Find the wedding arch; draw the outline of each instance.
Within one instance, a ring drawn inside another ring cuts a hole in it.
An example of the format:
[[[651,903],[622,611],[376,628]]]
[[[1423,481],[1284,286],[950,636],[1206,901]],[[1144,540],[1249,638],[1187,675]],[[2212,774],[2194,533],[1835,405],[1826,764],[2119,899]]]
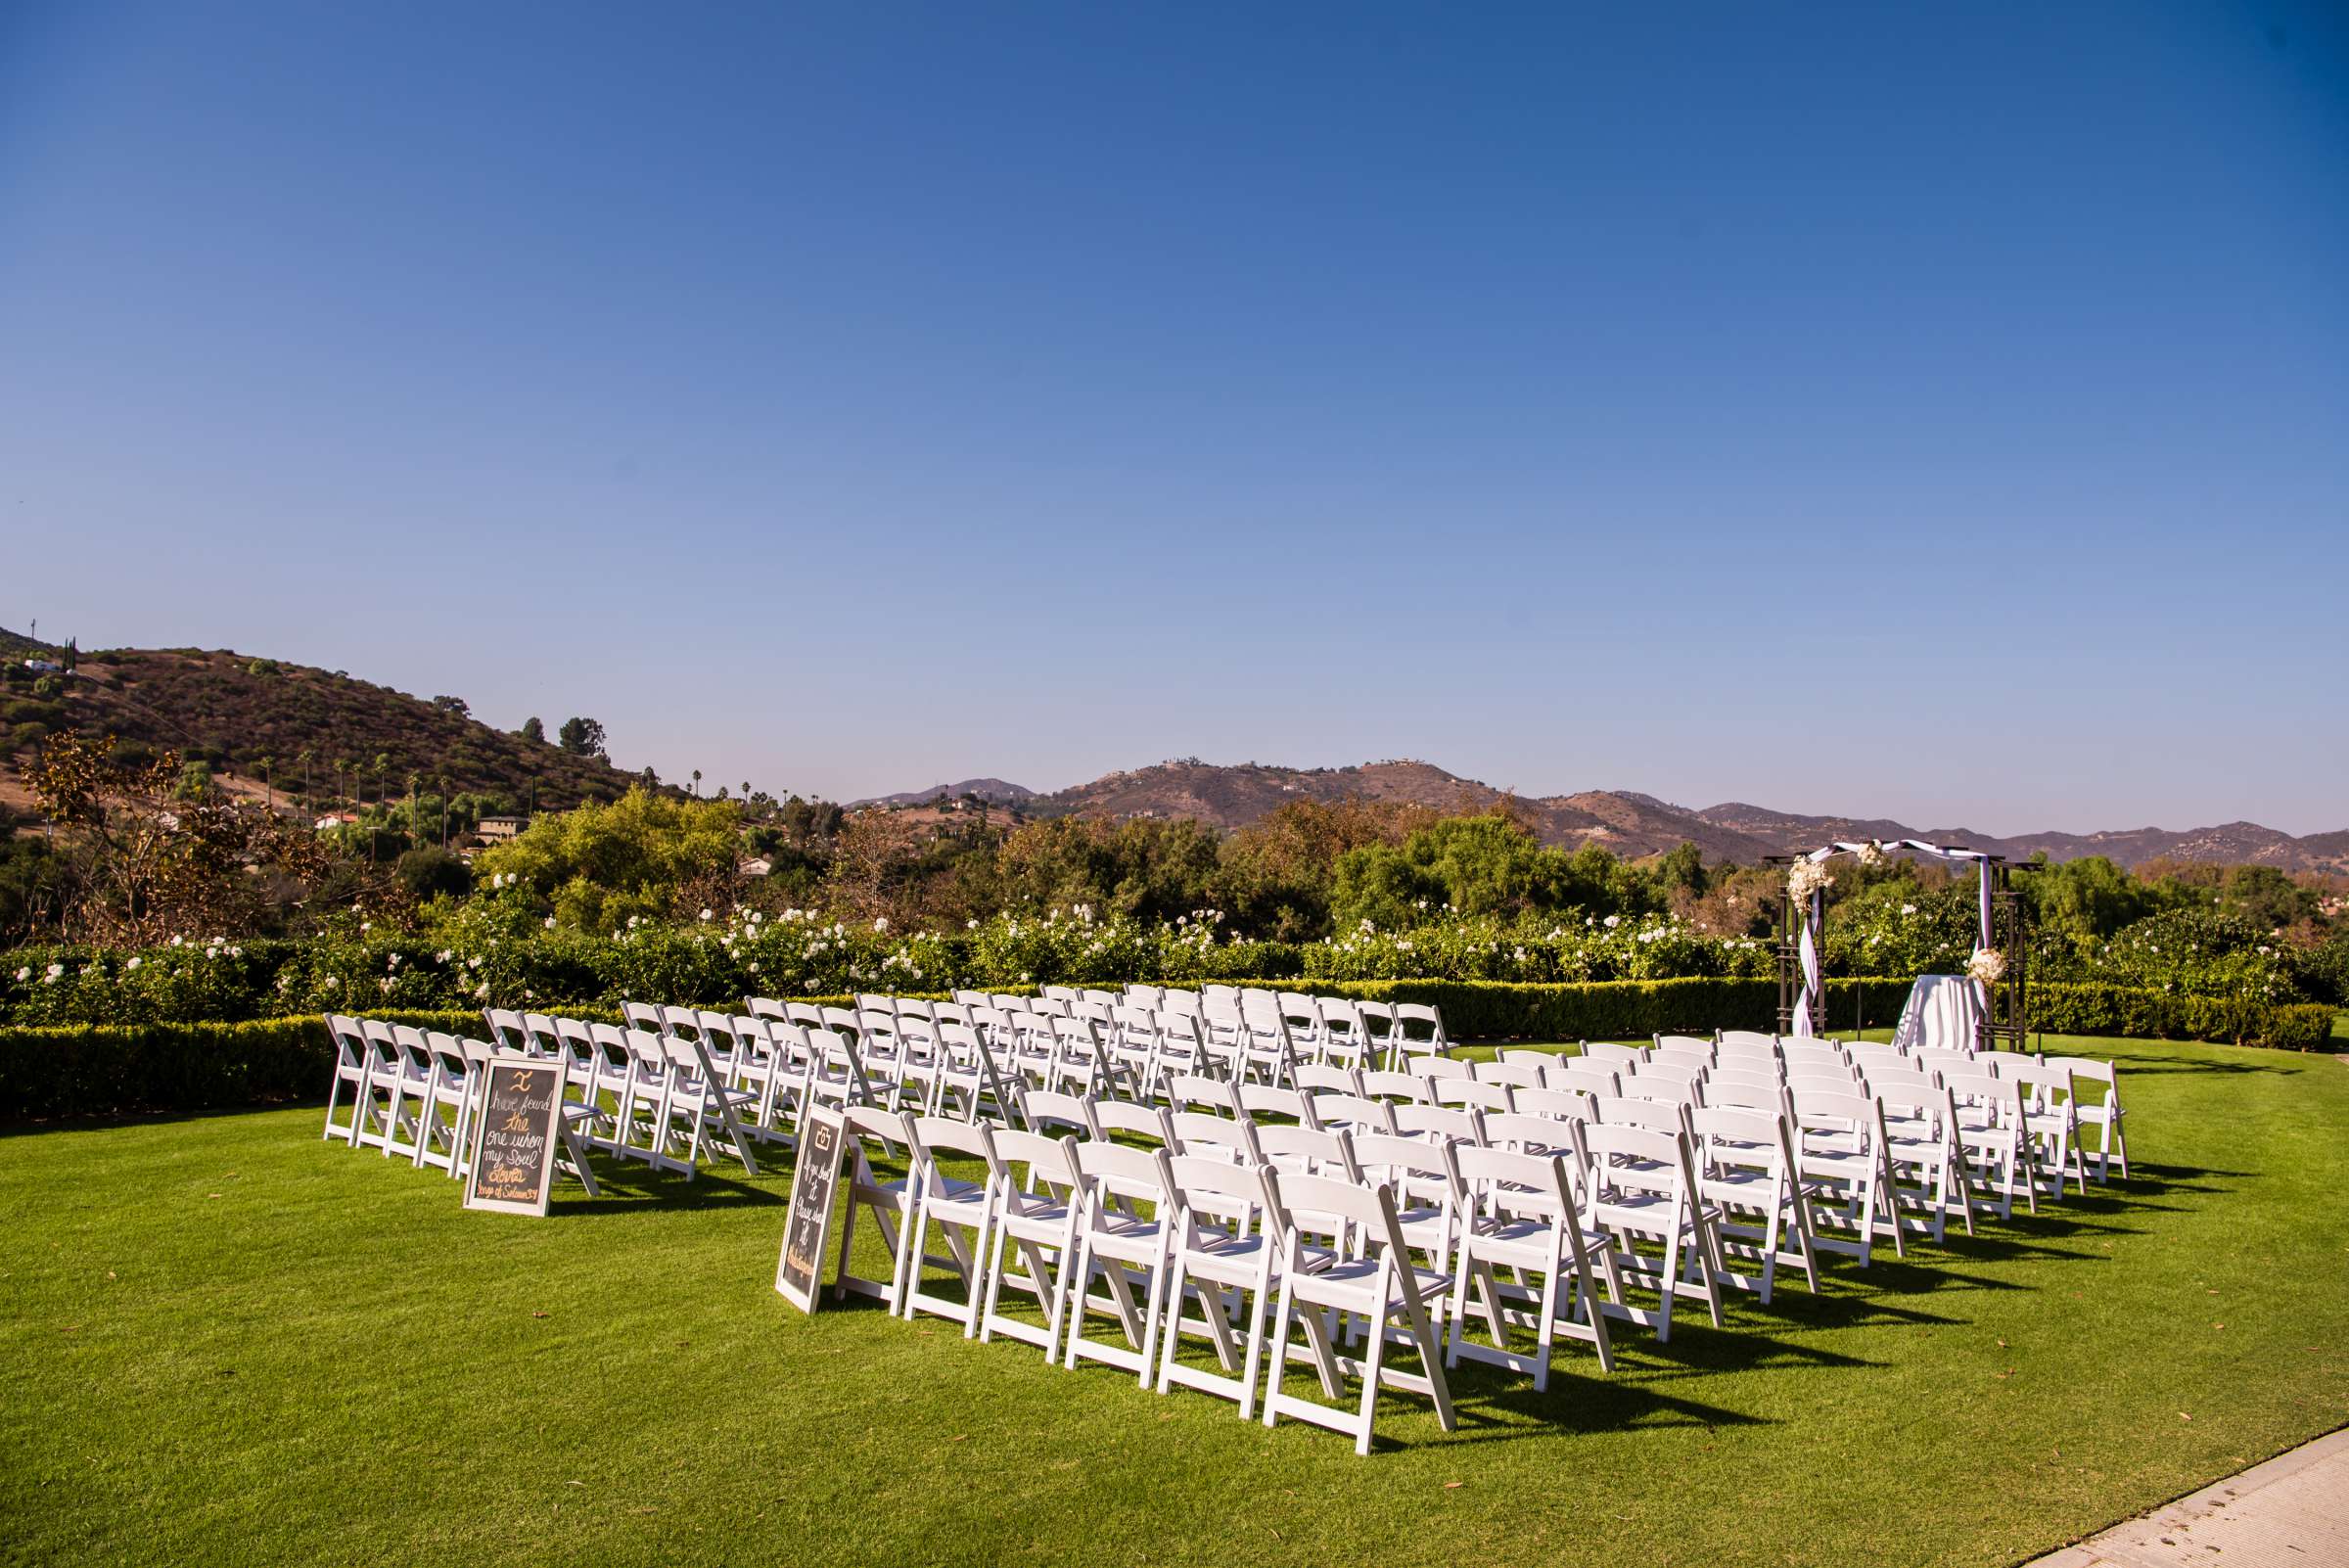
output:
[[[2027,965],[2022,901],[2010,879],[2014,864],[2002,855],[1960,845],[1937,845],[1918,840],[1837,841],[1803,853],[1768,856],[1765,863],[1787,867],[1775,945],[1779,985],[1778,1032],[1796,1036],[1823,1035],[1826,1025],[1820,947],[1827,861],[1848,854],[1863,864],[1877,864],[1889,853],[1920,854],[1977,868],[1979,907],[1975,948],[1964,973],[1981,988],[1982,1005],[1977,1047],[2023,1049],[2027,1026]]]

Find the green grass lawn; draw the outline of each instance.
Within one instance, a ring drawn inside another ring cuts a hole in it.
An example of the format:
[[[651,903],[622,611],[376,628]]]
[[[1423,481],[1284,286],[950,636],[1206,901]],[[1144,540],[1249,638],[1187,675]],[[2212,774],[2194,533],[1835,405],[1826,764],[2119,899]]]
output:
[[[1616,1375],[1602,1380],[1581,1347],[1562,1347],[1548,1394],[1492,1368],[1459,1368],[1460,1430],[1444,1435],[1421,1401],[1388,1395],[1368,1460],[1340,1436],[1288,1422],[1269,1433],[1202,1394],[1150,1395],[1106,1366],[1064,1371],[1025,1345],[966,1343],[942,1319],[906,1324],[866,1306],[801,1316],[772,1292],[785,1177],[657,1179],[612,1168],[605,1200],[566,1195],[546,1221],[464,1213],[447,1178],[320,1140],[312,1108],[0,1136],[0,1557],[11,1562],[725,1563],[992,1561],[1994,1564],[2025,1559],[2349,1420],[2349,1068],[2331,1059],[2211,1045],[2049,1040],[2122,1062],[2137,1178],[1865,1271],[1837,1260],[1819,1296],[1789,1288],[1767,1310],[1734,1295],[1726,1330],[1689,1311],[1669,1347],[1625,1327]]]

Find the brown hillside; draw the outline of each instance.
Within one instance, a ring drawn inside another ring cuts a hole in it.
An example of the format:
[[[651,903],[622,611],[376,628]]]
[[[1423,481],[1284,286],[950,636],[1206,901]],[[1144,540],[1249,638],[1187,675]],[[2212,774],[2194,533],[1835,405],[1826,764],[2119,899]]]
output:
[[[0,759],[9,783],[42,733],[68,728],[92,737],[113,736],[126,747],[209,761],[217,773],[254,776],[262,757],[274,758],[274,783],[280,792],[302,787],[301,752],[309,750],[309,793],[321,799],[338,791],[334,763],[340,759],[363,765],[365,796],[377,792],[376,758],[388,757],[388,789],[401,794],[412,771],[430,791],[444,777],[451,792],[507,796],[520,805],[533,796],[539,809],[564,808],[590,798],[617,798],[633,778],[602,759],[570,755],[551,743],[532,743],[419,698],[344,674],[224,651],[127,649],[86,654],[55,701],[32,700],[19,665],[8,681],[6,757]]]

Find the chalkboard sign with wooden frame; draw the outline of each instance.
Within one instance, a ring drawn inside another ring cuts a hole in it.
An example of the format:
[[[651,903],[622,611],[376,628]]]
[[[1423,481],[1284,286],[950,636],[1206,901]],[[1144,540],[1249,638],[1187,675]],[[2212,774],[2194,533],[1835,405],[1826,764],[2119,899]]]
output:
[[[819,1300],[823,1263],[847,1139],[845,1118],[834,1106],[809,1105],[801,1126],[784,1240],[774,1288],[803,1312],[813,1313]]]
[[[548,1212],[555,1164],[563,1130],[560,1122],[566,1063],[517,1055],[495,1057],[487,1064],[474,1128],[464,1201],[465,1208],[544,1217]]]

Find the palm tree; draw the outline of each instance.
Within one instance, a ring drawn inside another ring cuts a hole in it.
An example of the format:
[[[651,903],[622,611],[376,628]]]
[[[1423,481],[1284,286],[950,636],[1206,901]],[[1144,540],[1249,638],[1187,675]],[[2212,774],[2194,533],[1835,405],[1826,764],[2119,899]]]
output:
[[[436,775],[436,783],[440,803],[439,817],[439,848],[445,853],[448,839],[451,798],[450,793],[450,781],[446,774]]]
[[[698,797],[698,788],[703,775],[698,767],[691,770],[691,776],[693,783],[692,794]]]
[[[264,778],[265,809],[274,811],[273,790],[273,757],[265,755],[256,760],[256,765]]]
[[[314,754],[311,748],[305,747],[299,752],[297,760],[302,770],[302,792],[306,802],[310,797],[310,767],[314,758]]]

